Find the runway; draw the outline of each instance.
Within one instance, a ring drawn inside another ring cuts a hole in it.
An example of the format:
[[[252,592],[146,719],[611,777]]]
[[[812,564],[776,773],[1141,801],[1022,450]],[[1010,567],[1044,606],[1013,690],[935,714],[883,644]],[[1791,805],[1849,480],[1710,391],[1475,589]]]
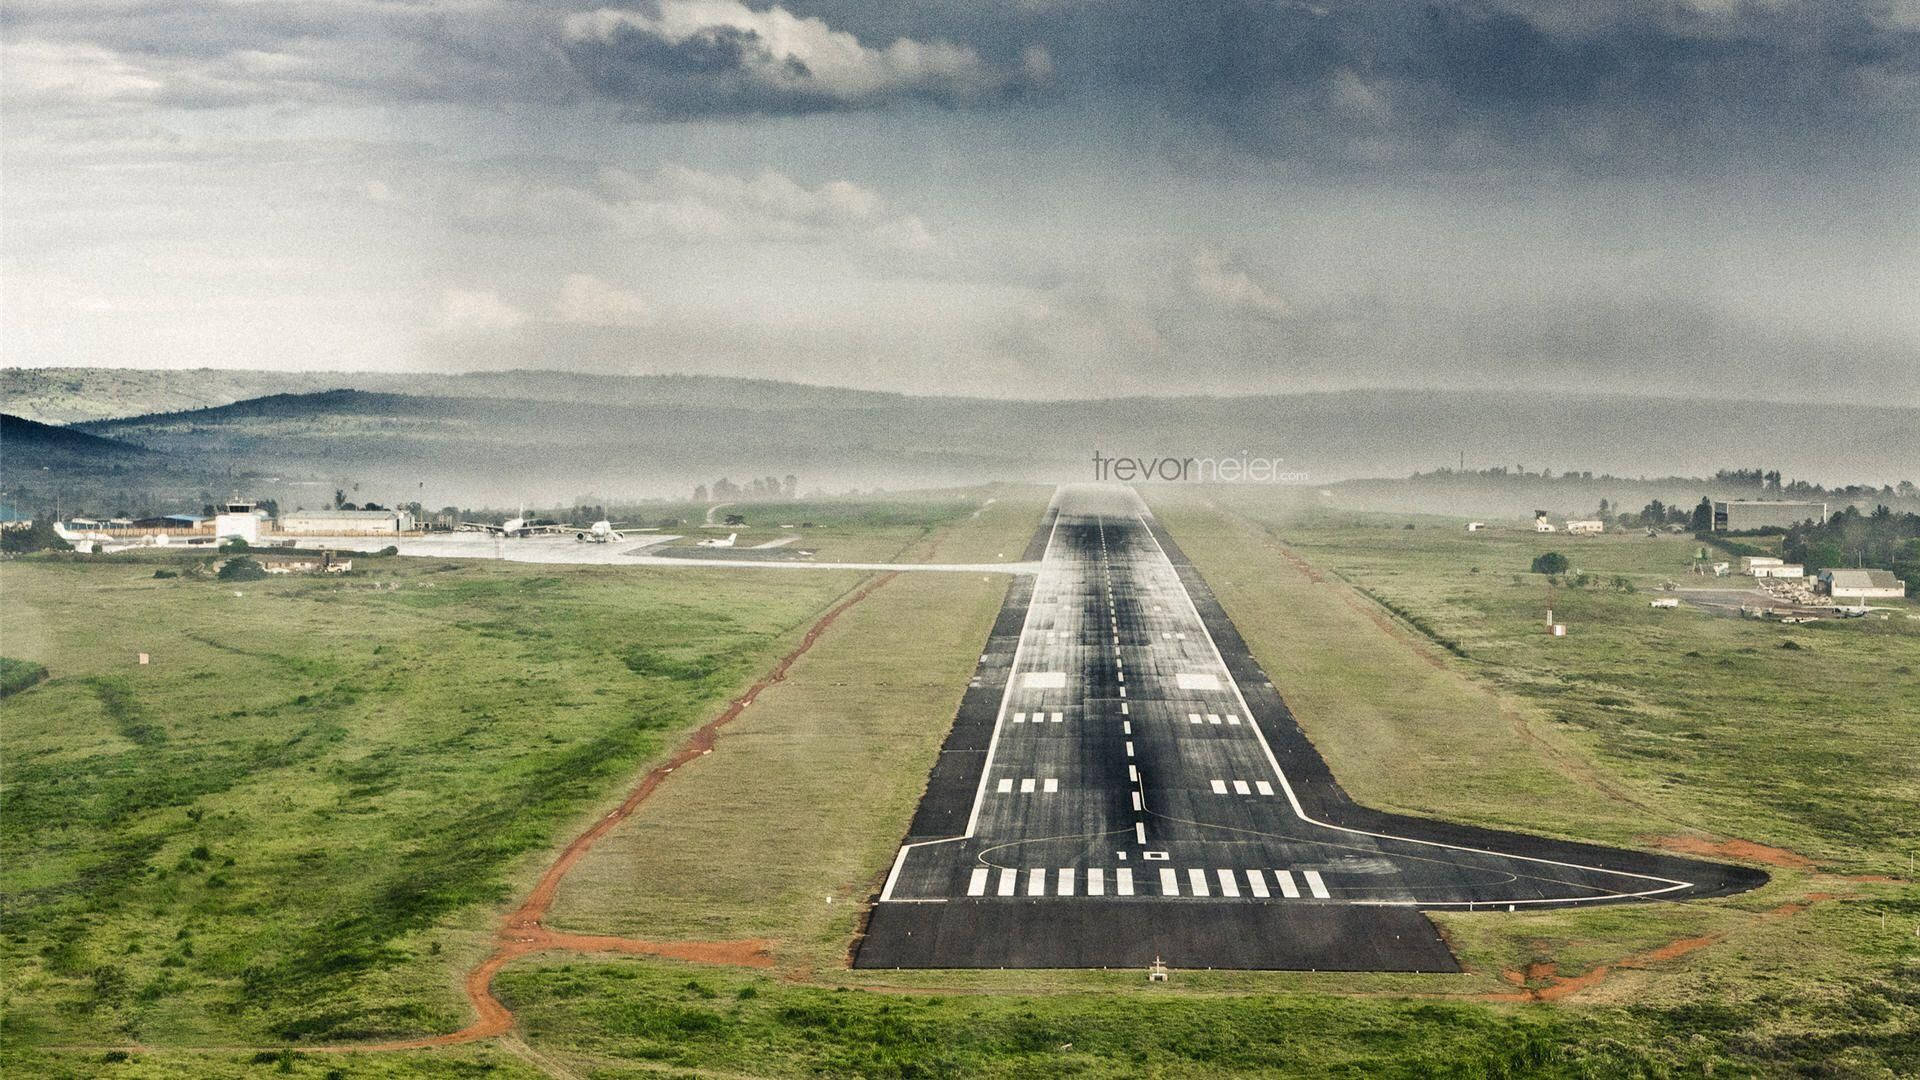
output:
[[[1016,578],[905,842],[896,857],[856,955],[856,967],[1140,967],[1158,956],[1177,967],[1447,971],[1456,963],[1420,909],[1459,907],[1499,910],[1688,898],[1753,888],[1767,879],[1757,871],[1383,814],[1354,805],[1342,792],[1196,571],[1128,488],[1061,488],[1027,558],[1040,564],[1036,576]]]

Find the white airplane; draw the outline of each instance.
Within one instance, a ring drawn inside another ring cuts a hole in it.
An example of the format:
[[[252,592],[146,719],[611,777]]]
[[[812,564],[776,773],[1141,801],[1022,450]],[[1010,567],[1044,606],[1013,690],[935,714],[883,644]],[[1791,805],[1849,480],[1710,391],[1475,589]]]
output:
[[[734,546],[737,538],[737,533],[730,533],[725,539],[713,538],[698,541],[697,546],[705,548],[730,548]]]
[[[540,523],[526,516],[523,511],[522,516],[507,519],[503,524],[495,524],[484,522],[460,522],[460,529],[467,531],[481,531],[506,537],[526,537],[542,533],[553,533],[569,531],[571,527],[557,523]]]
[[[625,523],[613,523],[603,519],[595,522],[591,526],[576,530],[574,534],[576,541],[601,543],[624,540],[624,536],[619,530],[619,526]]]

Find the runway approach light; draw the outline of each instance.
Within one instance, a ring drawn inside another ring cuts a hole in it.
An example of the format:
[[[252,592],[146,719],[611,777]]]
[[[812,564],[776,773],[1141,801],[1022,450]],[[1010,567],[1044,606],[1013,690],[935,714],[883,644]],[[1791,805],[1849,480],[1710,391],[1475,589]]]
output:
[[[1150,982],[1168,982],[1169,974],[1167,967],[1158,955],[1147,973]]]

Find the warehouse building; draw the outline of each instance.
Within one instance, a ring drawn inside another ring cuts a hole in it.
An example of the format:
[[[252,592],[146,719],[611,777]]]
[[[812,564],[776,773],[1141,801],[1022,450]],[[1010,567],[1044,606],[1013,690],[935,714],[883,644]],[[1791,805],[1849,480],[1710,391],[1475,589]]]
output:
[[[1827,569],[1820,572],[1818,579],[1818,590],[1837,600],[1856,600],[1900,598],[1906,596],[1906,584],[1896,579],[1891,571],[1872,569]]]
[[[1823,524],[1828,516],[1826,502],[1736,500],[1732,501],[1717,501],[1713,503],[1713,532],[1738,532],[1771,527],[1788,528],[1809,520]]]
[[[401,510],[326,510],[301,510],[282,515],[279,521],[279,533],[301,535],[395,535],[416,531],[411,513]]]

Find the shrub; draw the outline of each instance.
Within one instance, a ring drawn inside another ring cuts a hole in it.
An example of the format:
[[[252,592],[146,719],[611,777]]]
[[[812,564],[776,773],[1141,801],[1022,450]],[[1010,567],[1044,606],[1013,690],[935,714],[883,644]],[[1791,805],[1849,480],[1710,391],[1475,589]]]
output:
[[[174,579],[179,576],[177,571],[166,569],[158,569],[152,575],[154,579]]]
[[[217,575],[221,581],[248,581],[264,579],[267,575],[263,567],[255,560],[243,556],[227,560],[220,568]]]
[[[1555,575],[1564,573],[1569,565],[1568,560],[1558,552],[1549,552],[1533,558],[1531,565],[1531,572],[1540,574]]]

